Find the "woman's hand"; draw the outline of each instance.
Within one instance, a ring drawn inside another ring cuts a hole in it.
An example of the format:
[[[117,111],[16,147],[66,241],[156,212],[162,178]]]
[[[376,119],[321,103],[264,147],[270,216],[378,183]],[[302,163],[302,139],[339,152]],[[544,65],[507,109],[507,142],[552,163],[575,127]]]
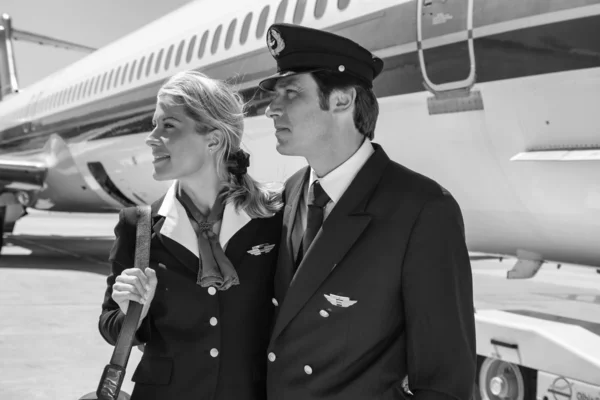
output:
[[[147,268],[143,271],[137,268],[131,268],[123,271],[116,279],[112,289],[112,299],[117,303],[124,314],[127,313],[129,301],[133,300],[143,305],[142,311],[138,325],[138,329],[147,314],[156,290],[157,282],[156,272],[152,268]]]

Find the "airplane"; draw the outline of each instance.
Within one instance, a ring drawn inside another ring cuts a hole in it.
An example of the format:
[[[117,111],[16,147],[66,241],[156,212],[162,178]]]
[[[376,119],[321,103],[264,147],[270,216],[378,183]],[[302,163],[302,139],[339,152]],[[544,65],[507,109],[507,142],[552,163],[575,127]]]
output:
[[[381,106],[375,137],[393,160],[434,179],[452,193],[462,208],[469,251],[518,258],[507,278],[533,277],[544,262],[570,263],[600,268],[600,58],[600,0],[547,1],[543,0],[289,0],[231,1],[206,0],[189,4],[96,51],[18,93],[10,33],[0,31],[1,84],[0,119],[0,215],[8,232],[27,208],[72,212],[114,212],[124,207],[154,202],[171,184],[152,180],[151,154],[143,140],[150,131],[157,90],[166,79],[181,70],[194,69],[234,84],[248,104],[243,143],[251,155],[250,173],[259,180],[281,182],[306,163],[303,158],[281,156],[276,152],[273,124],[264,114],[271,96],[257,88],[258,81],[275,72],[275,63],[265,46],[266,27],[275,22],[287,22],[328,30],[357,41],[385,61],[385,69],[373,84]]]

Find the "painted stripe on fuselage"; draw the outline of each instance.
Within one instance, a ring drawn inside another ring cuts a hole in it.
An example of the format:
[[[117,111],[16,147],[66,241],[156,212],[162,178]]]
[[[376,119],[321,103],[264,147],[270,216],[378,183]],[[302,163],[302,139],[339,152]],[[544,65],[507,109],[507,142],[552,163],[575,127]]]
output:
[[[585,7],[586,12],[597,12],[594,16],[582,17],[582,8],[562,11],[564,20],[557,21],[560,12],[550,13],[538,17],[537,23],[556,21],[550,24],[533,26],[524,19],[499,23],[500,28],[480,27],[475,29],[474,38],[477,83],[588,68],[600,67],[600,28],[600,5]],[[24,134],[24,124],[0,133],[0,153],[4,153],[42,147],[50,133],[57,133],[67,140],[77,138],[90,131],[90,124],[95,123],[92,127],[97,128],[141,112],[152,112],[157,92],[163,81],[140,87],[41,119],[33,124],[36,130],[32,133]],[[379,98],[425,91],[415,43],[407,43],[374,52],[385,59],[385,69],[373,84]],[[468,73],[469,64],[466,43],[462,41],[431,48],[432,42],[425,47],[425,60],[428,77],[435,83],[440,84],[464,79]],[[260,77],[267,76],[275,71],[271,55],[265,50],[260,50],[200,69],[208,75],[220,79],[226,79],[236,76],[234,81],[243,89],[256,82]],[[240,66],[248,69],[249,73],[238,75]],[[480,30],[487,29],[486,33],[501,32],[481,37]],[[351,30],[351,25],[334,30],[339,31]],[[516,24],[529,26],[512,31]],[[443,43],[442,37],[428,40],[439,40],[438,44]],[[265,70],[268,65],[273,66]]]

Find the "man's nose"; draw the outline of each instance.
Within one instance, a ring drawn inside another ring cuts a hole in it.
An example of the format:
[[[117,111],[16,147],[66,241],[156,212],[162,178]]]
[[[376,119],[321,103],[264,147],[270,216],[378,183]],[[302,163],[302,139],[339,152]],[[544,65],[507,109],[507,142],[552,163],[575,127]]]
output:
[[[282,115],[282,111],[280,105],[274,100],[273,100],[266,109],[265,111],[266,117],[274,119],[279,117]]]

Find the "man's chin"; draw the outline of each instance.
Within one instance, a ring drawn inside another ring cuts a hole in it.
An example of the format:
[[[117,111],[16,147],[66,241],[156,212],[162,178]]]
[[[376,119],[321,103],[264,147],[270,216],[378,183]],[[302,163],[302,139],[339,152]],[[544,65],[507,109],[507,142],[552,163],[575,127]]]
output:
[[[290,148],[290,146],[286,145],[287,144],[278,140],[276,145],[276,149],[279,154],[287,156],[295,156],[294,152]]]

